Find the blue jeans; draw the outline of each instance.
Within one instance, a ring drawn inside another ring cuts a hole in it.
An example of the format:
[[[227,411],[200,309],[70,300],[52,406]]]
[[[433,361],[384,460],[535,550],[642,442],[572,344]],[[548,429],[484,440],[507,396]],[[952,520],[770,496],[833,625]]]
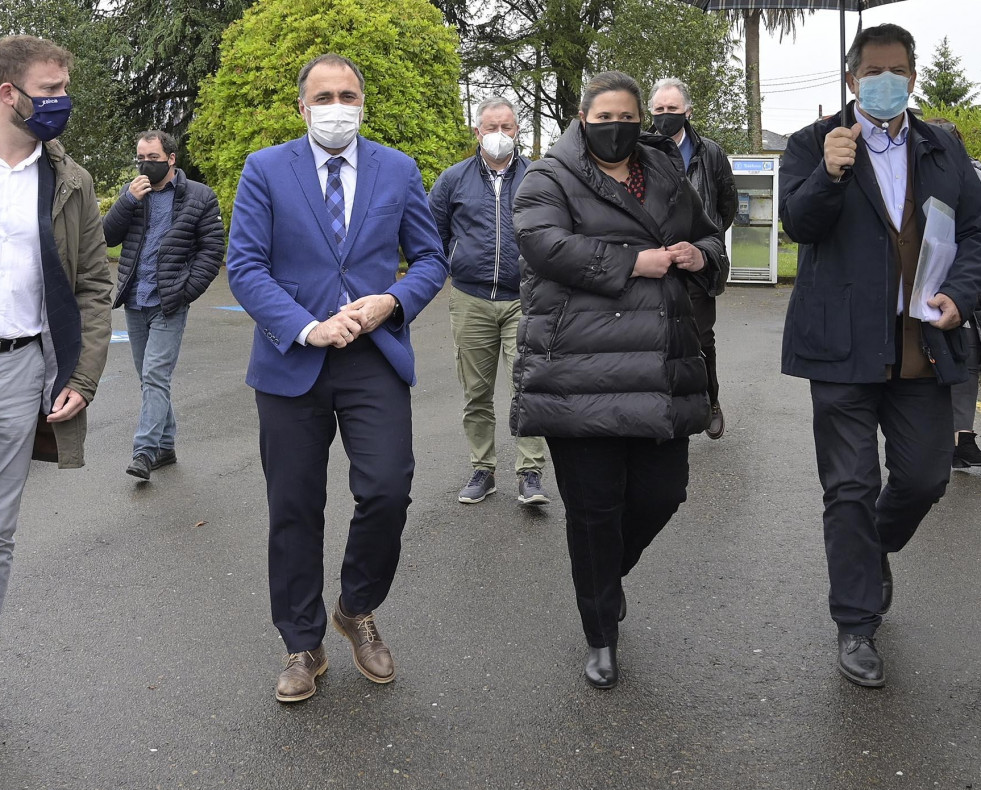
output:
[[[130,343],[136,368],[142,385],[142,406],[133,446],[133,454],[143,453],[153,461],[158,451],[175,449],[176,421],[171,403],[170,388],[172,375],[177,362],[187,317],[187,306],[168,316],[164,315],[160,306],[133,309],[126,306],[125,312]]]

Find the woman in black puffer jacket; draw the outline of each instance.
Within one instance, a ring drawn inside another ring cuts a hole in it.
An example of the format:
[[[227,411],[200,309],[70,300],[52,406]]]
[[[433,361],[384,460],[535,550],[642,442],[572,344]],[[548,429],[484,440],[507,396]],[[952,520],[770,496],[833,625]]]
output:
[[[626,609],[621,580],[685,499],[688,476],[688,435],[705,430],[710,415],[706,373],[685,281],[692,277],[705,289],[714,287],[723,253],[717,230],[683,173],[680,154],[670,138],[639,134],[643,103],[637,82],[618,71],[594,76],[584,91],[580,115],[543,159],[530,165],[514,200],[514,225],[521,255],[523,319],[519,328],[511,427],[517,435],[543,435],[547,440],[565,509],[568,541],[578,604],[589,649],[585,676],[592,686],[610,688],[619,680],[616,650],[619,623]]]

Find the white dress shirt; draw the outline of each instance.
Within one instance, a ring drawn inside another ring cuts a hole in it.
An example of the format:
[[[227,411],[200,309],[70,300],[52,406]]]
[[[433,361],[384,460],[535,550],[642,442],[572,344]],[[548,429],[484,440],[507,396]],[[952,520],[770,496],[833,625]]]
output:
[[[42,152],[42,145],[40,141],[32,154],[12,168],[0,158],[0,338],[8,339],[38,335],[42,329],[43,281],[38,218],[38,161]]]
[[[856,113],[858,120],[862,127],[862,133],[888,215],[897,230],[901,228],[906,195],[908,160],[908,151],[906,145],[909,129],[908,115],[904,113],[902,125],[896,137],[891,139],[886,130],[875,124],[860,113]]]
[[[329,153],[322,147],[308,133],[308,138],[317,168],[317,173],[322,193],[326,194],[327,183],[329,175],[327,161],[338,156],[344,160],[341,165],[339,173],[344,195],[345,228],[349,228],[352,214],[357,181],[358,152],[357,147],[358,140],[357,136],[338,154],[334,155]],[[306,337],[319,322],[315,320],[303,328],[295,340],[302,345],[306,345]]]
[[[896,137],[891,139],[887,130],[873,123],[860,112],[855,112],[856,117],[862,128],[862,134],[888,216],[897,231],[901,229],[906,197],[909,154],[907,144],[909,129],[909,120],[908,113],[904,112],[903,123]],[[897,315],[902,313],[904,308],[903,283],[901,273],[897,309]]]
[[[344,160],[341,165],[339,173],[344,195],[345,217],[345,228],[350,226],[357,181],[358,151],[357,146],[358,140],[357,135],[339,154],[333,155],[329,153],[316,142],[309,134],[308,137],[315,161],[322,194],[326,194],[327,181],[329,176],[327,161],[339,156]]]

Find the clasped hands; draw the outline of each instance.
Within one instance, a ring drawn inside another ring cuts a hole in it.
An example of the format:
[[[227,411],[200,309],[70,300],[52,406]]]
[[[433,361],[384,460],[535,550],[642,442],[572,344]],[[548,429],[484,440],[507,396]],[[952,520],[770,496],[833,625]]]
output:
[[[390,294],[379,294],[362,297],[345,305],[335,314],[326,320],[319,323],[308,334],[306,340],[308,345],[320,347],[333,346],[339,348],[344,348],[362,334],[370,333],[390,317],[396,306],[395,297]]]
[[[705,267],[705,259],[701,250],[688,242],[681,242],[668,246],[643,250],[638,253],[631,277],[662,278],[673,264],[683,270],[694,272],[699,271]]]

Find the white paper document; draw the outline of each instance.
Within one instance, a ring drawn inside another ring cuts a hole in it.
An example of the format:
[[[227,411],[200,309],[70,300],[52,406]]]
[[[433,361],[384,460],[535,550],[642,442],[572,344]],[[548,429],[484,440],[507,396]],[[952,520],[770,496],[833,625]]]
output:
[[[955,241],[955,215],[953,209],[936,198],[931,197],[924,204],[926,219],[908,315],[924,321],[938,320],[941,316],[940,310],[927,304],[927,301],[936,295],[947,276],[957,252],[957,245]]]

